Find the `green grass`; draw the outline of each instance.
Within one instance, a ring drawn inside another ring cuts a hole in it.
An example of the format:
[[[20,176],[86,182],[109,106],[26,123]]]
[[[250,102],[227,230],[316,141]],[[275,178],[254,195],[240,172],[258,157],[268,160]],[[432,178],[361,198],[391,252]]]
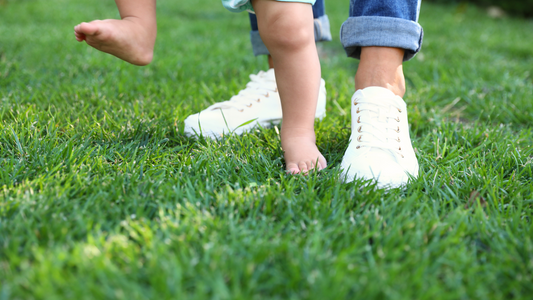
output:
[[[413,141],[420,164],[420,177],[404,189],[385,191],[362,183],[340,184],[338,167],[349,138],[349,107],[357,61],[346,58],[338,40],[338,29],[348,14],[346,2],[327,2],[335,41],[321,45],[323,75],[328,89],[328,117],[317,124],[318,144],[332,167],[307,177],[284,175],[278,136],[274,129],[263,129],[240,137],[232,136],[217,142],[185,138],[182,121],[190,114],[229,97],[243,87],[249,74],[267,68],[265,59],[252,57],[246,16],[227,13],[217,1],[158,1],[159,32],[154,63],[144,68],[134,67],[75,41],[72,27],[80,21],[118,17],[113,1],[19,0],[0,3],[0,299],[529,299],[533,291],[533,166],[533,21],[521,19],[491,19],[476,7],[423,4],[420,22],[426,31],[422,53],[404,66],[408,84],[407,100]]]

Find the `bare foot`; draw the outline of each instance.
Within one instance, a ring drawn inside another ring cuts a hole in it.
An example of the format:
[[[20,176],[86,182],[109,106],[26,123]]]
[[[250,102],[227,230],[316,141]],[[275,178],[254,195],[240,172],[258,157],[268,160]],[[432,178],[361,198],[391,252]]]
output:
[[[312,170],[323,170],[327,165],[327,161],[317,148],[315,134],[313,130],[310,130],[298,128],[294,129],[295,128],[286,129],[288,128],[282,128],[281,137],[282,148],[284,152],[284,156],[286,164],[286,169],[288,173],[293,174],[303,173],[304,174]]]
[[[74,27],[76,39],[80,42],[85,40],[87,44],[99,50],[113,55],[130,63],[141,66],[149,64],[153,57],[153,50],[155,42],[155,32],[150,32],[134,20],[127,18],[120,20],[109,19],[105,20],[97,20],[87,23],[84,22]]]

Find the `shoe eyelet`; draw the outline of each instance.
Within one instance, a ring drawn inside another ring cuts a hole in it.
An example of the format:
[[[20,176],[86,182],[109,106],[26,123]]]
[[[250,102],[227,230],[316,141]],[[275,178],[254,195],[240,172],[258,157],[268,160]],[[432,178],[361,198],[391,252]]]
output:
[[[244,109],[240,109],[237,111],[242,112],[244,111]]]
[[[278,88],[276,87],[274,91],[276,94],[278,92]]]
[[[265,96],[266,97],[268,98],[269,97],[269,93],[267,92]]]
[[[398,130],[394,130],[398,133],[400,133],[400,130],[399,125],[397,129]]]
[[[360,133],[362,132],[362,126],[360,126],[357,131]]]
[[[248,107],[252,107],[252,103],[248,104],[250,105],[245,105]]]
[[[361,123],[360,119],[360,115],[357,120],[357,123]]]
[[[362,135],[360,135],[357,139],[358,142],[361,142]]]
[[[400,118],[398,116],[395,120],[398,122],[400,122]]]
[[[399,151],[403,150],[401,149],[403,148],[399,147]]]
[[[355,106],[359,105],[358,104],[357,100],[354,100],[353,105]]]
[[[358,106],[356,112],[358,115],[360,112],[360,110]]]
[[[397,142],[401,142],[399,136],[396,140]]]
[[[402,111],[402,110],[398,108],[398,112],[401,113]]]
[[[259,103],[261,100],[260,98],[259,98],[255,101]]]
[[[360,149],[361,147],[362,146],[357,146],[356,149]]]

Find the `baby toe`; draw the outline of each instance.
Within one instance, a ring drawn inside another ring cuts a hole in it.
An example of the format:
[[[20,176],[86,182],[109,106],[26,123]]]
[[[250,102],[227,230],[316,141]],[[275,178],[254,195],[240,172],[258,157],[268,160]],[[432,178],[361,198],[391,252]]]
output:
[[[300,172],[305,173],[307,173],[309,170],[308,166],[306,162],[299,162],[298,165]]]
[[[286,167],[286,172],[289,174],[297,174],[301,171],[300,170],[297,164],[293,163],[288,163]]]

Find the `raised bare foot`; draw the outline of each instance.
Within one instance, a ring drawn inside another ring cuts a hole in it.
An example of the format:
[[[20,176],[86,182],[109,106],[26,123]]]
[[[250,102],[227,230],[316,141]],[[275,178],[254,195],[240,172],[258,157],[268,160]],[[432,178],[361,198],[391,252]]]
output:
[[[321,170],[327,167],[327,161],[317,148],[315,134],[313,130],[297,128],[282,128],[281,136],[282,150],[283,148],[287,172],[291,174],[306,173],[312,170]]]
[[[127,18],[120,20],[109,19],[105,20],[96,20],[88,23],[84,22],[74,27],[76,39],[80,42],[85,40],[87,44],[99,50],[113,55],[132,64],[139,65],[146,65],[150,63],[153,57],[153,50],[156,36],[155,32],[151,32],[134,20]]]

